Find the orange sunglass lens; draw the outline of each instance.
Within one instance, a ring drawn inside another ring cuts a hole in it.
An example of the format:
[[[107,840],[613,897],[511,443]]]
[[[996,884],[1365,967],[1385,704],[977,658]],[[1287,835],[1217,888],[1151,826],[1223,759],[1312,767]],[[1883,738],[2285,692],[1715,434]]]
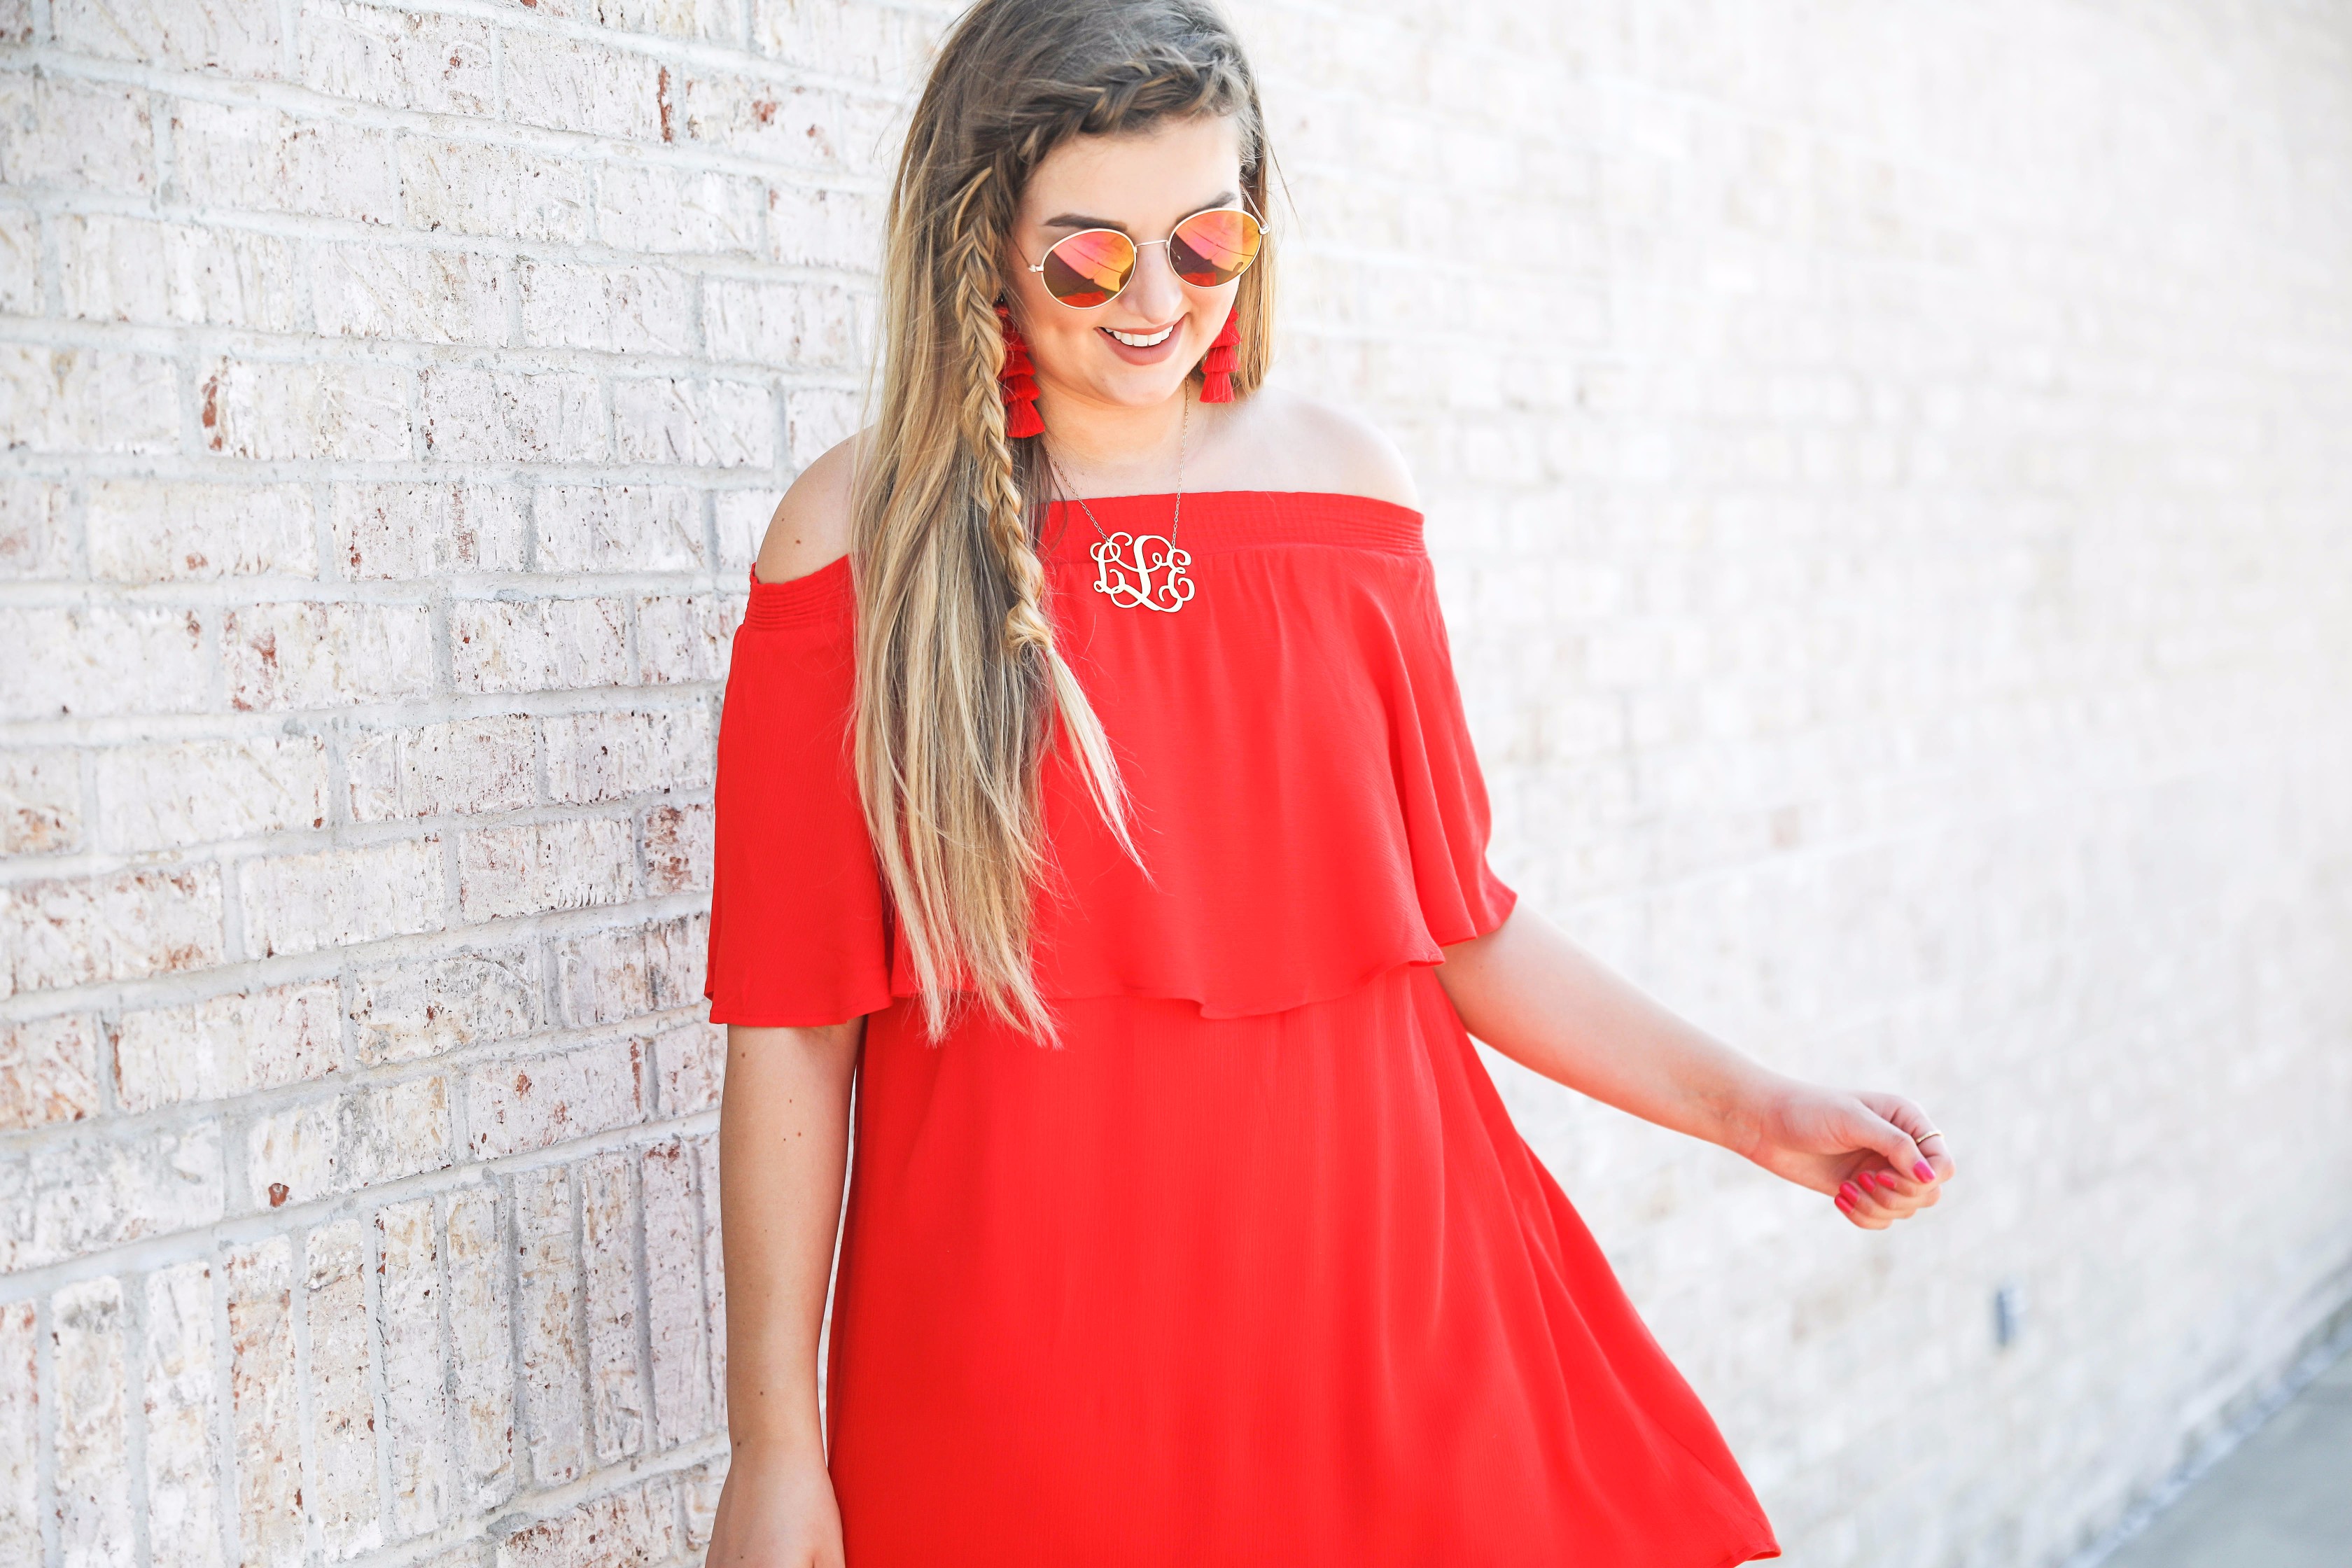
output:
[[[1237,210],[1220,209],[1193,215],[1177,226],[1168,247],[1171,267],[1185,283],[1204,287],[1221,286],[1242,274],[1256,258],[1263,237],[1258,223],[1247,214]]]
[[[1067,237],[1052,247],[1045,256],[1042,279],[1050,293],[1066,304],[1082,308],[1100,305],[1115,296],[1126,284],[1135,268],[1137,249],[1128,237],[1111,230],[1089,230]]]

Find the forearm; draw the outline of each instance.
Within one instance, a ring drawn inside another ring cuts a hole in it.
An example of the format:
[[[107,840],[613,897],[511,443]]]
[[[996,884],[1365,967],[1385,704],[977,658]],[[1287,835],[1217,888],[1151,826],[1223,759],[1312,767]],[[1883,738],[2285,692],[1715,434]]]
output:
[[[739,1450],[751,1444],[823,1458],[815,1360],[845,1180],[851,1081],[863,1020],[815,1028],[757,1028],[730,1025],[719,1133],[723,1254],[727,1289],[727,1385],[730,1435]]]
[[[1647,1121],[1746,1153],[1755,1145],[1763,1103],[1790,1081],[1712,1037],[1649,997],[1530,909],[1521,906],[1495,932],[1449,948],[1438,973],[1471,1035],[1531,1070]]]

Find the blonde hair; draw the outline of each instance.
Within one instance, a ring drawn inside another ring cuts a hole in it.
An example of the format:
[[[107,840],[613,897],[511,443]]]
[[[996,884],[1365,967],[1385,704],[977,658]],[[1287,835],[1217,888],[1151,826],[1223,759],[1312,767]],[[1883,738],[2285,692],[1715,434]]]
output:
[[[1032,910],[1048,858],[1042,836],[1040,776],[1057,717],[1102,817],[1131,858],[1126,793],[1102,727],[1054,641],[1035,537],[1043,508],[1036,438],[1009,439],[998,378],[1004,349],[998,314],[1012,222],[1026,180],[1050,152],[1075,136],[1129,132],[1184,116],[1234,117],[1241,132],[1244,192],[1264,216],[1269,163],[1256,86],[1232,29],[1205,0],[983,0],[961,16],[945,39],[913,116],[889,198],[883,277],[879,405],[855,468],[851,552],[858,616],[855,754],[864,808],[932,1039],[944,1035],[962,994],[1047,1042],[1058,1035],[1031,973]],[[1246,396],[1265,377],[1272,284],[1271,243],[1239,284],[1234,395]]]

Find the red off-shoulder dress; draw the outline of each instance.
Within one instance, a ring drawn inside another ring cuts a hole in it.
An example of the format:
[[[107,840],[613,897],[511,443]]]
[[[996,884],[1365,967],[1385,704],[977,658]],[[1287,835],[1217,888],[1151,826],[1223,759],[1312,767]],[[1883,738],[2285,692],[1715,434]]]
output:
[[[941,1045],[926,1043],[848,769],[854,605],[848,562],[753,591],[733,654],[719,742],[716,879],[708,985],[713,1020],[763,1026],[869,1018],[856,1079],[854,1154],[828,1356],[827,1439],[850,1567],[1572,1564],[1579,1568],[1715,1568],[1780,1554],[1768,1520],[1710,1416],[1643,1324],[1573,1207],[1515,1129],[1435,972],[1444,948],[1496,929],[1516,898],[1487,866],[1488,803],[1465,721],[1418,512],[1359,496],[1252,491],[1187,496],[1181,526],[1197,595],[1174,614],[1120,606],[1097,590],[1085,513],[1055,507],[1045,529],[1050,618],[1122,764],[1150,880],[1118,852],[1063,752],[1047,763],[1045,809],[1059,879],[1038,910],[1037,973],[1066,1033],[1047,1049],[971,1012]],[[1094,500],[1103,529],[1164,532],[1169,496]]]

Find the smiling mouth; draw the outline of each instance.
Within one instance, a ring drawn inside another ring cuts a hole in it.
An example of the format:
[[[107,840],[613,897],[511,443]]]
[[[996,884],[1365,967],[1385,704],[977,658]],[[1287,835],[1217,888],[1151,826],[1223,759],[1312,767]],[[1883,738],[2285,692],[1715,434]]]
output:
[[[1143,333],[1126,332],[1106,327],[1098,329],[1127,346],[1141,349],[1154,347],[1166,341],[1176,329],[1177,323],[1172,323],[1154,332]]]

